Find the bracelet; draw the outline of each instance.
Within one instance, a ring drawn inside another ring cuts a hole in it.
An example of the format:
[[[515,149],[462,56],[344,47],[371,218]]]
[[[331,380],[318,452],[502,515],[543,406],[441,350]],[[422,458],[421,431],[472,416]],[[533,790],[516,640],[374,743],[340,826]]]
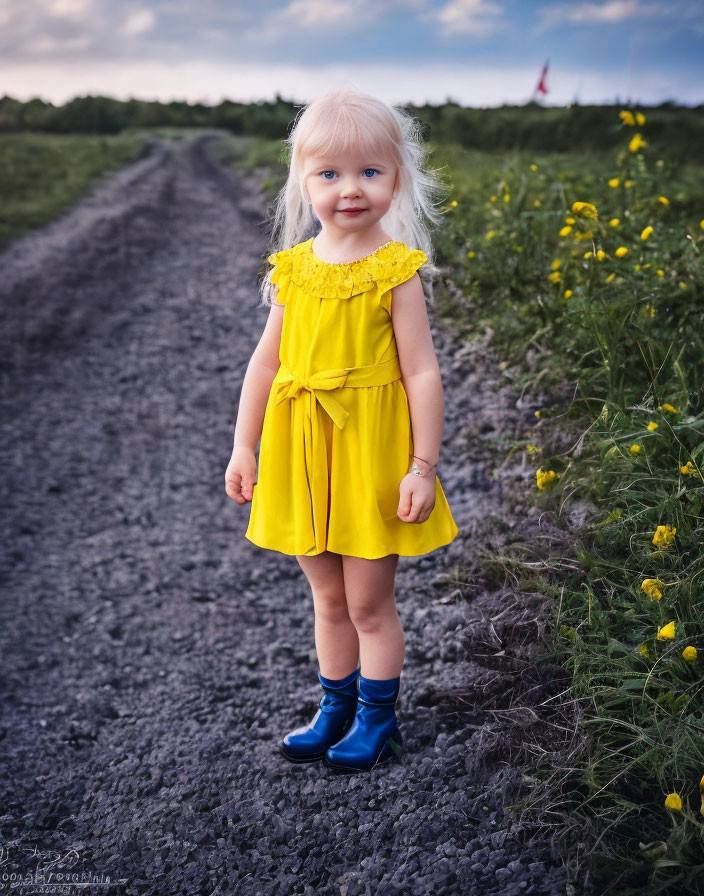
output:
[[[416,457],[415,455],[413,462],[410,472],[421,477],[428,477],[432,470],[434,470],[437,466],[437,464],[432,464],[434,465],[428,467],[425,472],[422,472],[415,459]],[[421,457],[417,459],[423,460]],[[424,463],[428,463],[425,460]]]

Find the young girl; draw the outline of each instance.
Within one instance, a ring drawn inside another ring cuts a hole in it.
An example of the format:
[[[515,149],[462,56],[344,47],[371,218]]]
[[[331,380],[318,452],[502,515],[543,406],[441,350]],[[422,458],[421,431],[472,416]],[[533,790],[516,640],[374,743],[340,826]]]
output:
[[[420,556],[452,541],[458,531],[436,472],[443,425],[444,405],[440,373],[431,338],[423,285],[417,272],[432,256],[431,242],[421,215],[436,223],[440,216],[430,197],[443,186],[424,167],[418,122],[401,110],[354,89],[336,89],[302,109],[287,140],[291,157],[288,179],[277,199],[275,223],[279,249],[267,258],[274,267],[262,283],[263,302],[269,304],[271,282],[278,287],[265,329],[248,365],[241,392],[232,455],[226,471],[226,494],[240,505],[252,501],[246,538],[260,547],[295,556],[311,586],[315,613],[315,639],[323,696],[312,722],[285,735],[279,749],[290,762],[309,762],[322,758],[328,767],[342,771],[368,771],[385,759],[401,755],[402,743],[395,712],[406,645],[395,602],[394,579],[399,556]],[[258,476],[255,447],[261,434]],[[313,228],[316,236],[300,241]]]

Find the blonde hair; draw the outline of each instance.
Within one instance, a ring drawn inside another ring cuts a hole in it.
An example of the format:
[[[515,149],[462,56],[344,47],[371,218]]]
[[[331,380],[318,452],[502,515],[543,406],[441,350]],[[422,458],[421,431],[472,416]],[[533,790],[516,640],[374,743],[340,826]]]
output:
[[[439,208],[446,186],[434,171],[425,167],[426,151],[422,144],[422,123],[411,115],[355,88],[335,88],[300,109],[286,142],[290,161],[288,178],[274,201],[271,253],[281,251],[298,244],[313,235],[317,219],[312,208],[304,199],[300,180],[305,158],[314,155],[336,155],[352,148],[392,161],[399,169],[399,192],[380,224],[393,240],[403,242],[411,248],[423,250],[429,261],[419,270],[427,299],[433,301],[432,279],[438,274],[432,241],[423,217],[435,226],[442,218]],[[272,290],[269,270],[260,286],[263,304],[272,304]]]

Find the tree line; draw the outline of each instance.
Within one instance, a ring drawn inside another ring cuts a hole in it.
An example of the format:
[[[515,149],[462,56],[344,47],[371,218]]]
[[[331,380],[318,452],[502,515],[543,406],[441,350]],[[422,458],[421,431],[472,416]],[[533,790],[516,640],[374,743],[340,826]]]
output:
[[[246,103],[224,100],[215,106],[182,101],[162,102],[136,99],[120,100],[104,96],[78,96],[59,106],[38,98],[22,101],[6,95],[0,98],[0,133],[32,131],[59,134],[118,134],[130,129],[164,127],[218,128],[239,135],[247,135],[283,140],[300,106],[276,93],[275,99]],[[617,113],[620,108],[632,108],[627,104],[605,105],[581,105],[576,103],[563,107],[543,106],[534,102],[523,105],[486,108],[466,107],[449,100],[442,104],[410,105],[405,106],[424,123],[424,137],[429,140],[455,143],[467,148],[482,150],[528,149],[537,151],[608,150],[623,142]],[[661,154],[680,161],[700,161],[704,155],[704,106],[690,107],[666,101],[658,106],[638,107],[646,116],[645,134],[652,148]]]

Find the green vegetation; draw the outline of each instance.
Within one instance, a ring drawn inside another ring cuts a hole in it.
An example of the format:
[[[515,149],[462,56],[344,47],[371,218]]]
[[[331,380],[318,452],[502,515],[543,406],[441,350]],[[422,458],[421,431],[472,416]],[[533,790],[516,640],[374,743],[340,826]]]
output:
[[[139,157],[144,147],[144,141],[134,134],[113,137],[73,135],[12,134],[0,137],[0,194],[2,201],[0,208],[0,246],[30,230],[43,225],[71,206],[86,193],[100,175],[110,172]]]
[[[545,659],[561,661],[573,675],[571,698],[579,705],[581,730],[589,734],[589,749],[567,769],[545,769],[542,785],[532,796],[536,813],[580,819],[595,836],[589,860],[598,881],[597,892],[696,893],[704,876],[704,818],[700,787],[704,788],[704,394],[704,168],[674,166],[650,150],[647,120],[630,126],[625,115],[619,152],[539,156],[515,153],[495,161],[453,145],[438,147],[436,155],[449,166],[453,184],[440,243],[444,258],[471,304],[474,327],[490,327],[507,373],[515,382],[556,398],[539,411],[534,432],[524,448],[537,468],[533,499],[562,524],[579,501],[592,507],[591,517],[576,534],[573,563],[556,556],[544,576],[544,587],[556,596],[554,651]],[[569,427],[581,433],[570,449],[553,454],[551,428]],[[447,295],[448,326],[463,310]],[[525,362],[530,349],[540,357],[539,374]],[[565,403],[557,387],[568,380],[572,397]]]
[[[123,101],[101,96],[77,97],[59,107],[36,98],[23,103],[9,96],[0,97],[0,132],[39,131],[58,133],[90,133],[117,134],[127,129],[167,127],[194,127],[227,130],[230,134],[281,140],[301,108],[277,95],[273,101],[242,103],[226,100],[215,106],[183,102],[160,103],[134,99]],[[464,147],[488,151],[523,149],[546,152],[599,151],[617,146],[620,141],[618,107],[571,105],[567,107],[544,107],[537,103],[486,109],[466,107],[448,102],[436,105],[406,106],[427,125],[426,136],[437,144],[454,143]],[[704,158],[704,118],[701,107],[689,108],[666,102],[647,109],[649,139],[652,149],[664,157],[680,162]]]

